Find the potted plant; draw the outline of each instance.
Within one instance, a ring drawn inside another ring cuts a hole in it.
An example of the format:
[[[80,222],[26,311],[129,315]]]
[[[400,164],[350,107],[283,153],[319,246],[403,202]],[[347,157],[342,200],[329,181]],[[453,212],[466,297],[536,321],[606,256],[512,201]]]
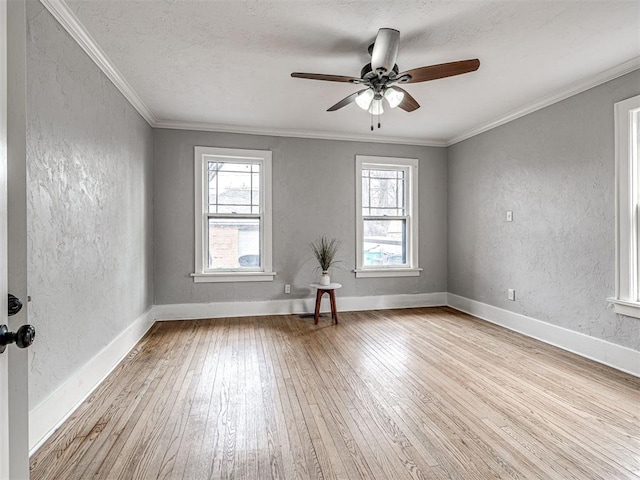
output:
[[[339,249],[340,243],[337,239],[324,236],[322,236],[315,241],[309,244],[314,255],[319,264],[317,268],[321,270],[320,285],[326,286],[330,284],[330,277],[328,272],[329,268],[340,262],[335,258]]]

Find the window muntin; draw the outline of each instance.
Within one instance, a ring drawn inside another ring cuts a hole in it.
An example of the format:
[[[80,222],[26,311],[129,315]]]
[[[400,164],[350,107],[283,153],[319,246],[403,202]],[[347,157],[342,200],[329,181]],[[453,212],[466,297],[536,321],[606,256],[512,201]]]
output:
[[[363,215],[373,216],[392,215],[405,215],[406,200],[405,195],[406,189],[405,184],[407,173],[406,168],[388,169],[370,169],[362,169],[362,199]]]
[[[418,164],[416,159],[356,156],[357,246],[356,277],[418,275],[417,260],[417,170]]]
[[[274,274],[271,269],[271,152],[203,147],[195,147],[196,207],[196,268],[193,281],[247,281],[272,280]]]
[[[208,185],[208,213],[251,213],[256,214],[260,212],[260,163],[231,162],[215,161],[207,161]]]

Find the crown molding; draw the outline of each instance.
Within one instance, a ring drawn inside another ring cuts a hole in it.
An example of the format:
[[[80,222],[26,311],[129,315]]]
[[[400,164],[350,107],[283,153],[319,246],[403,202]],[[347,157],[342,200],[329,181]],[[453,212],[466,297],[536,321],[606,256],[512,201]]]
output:
[[[445,143],[447,147],[502,125],[578,94],[636,70],[640,69],[640,55],[630,60],[602,72],[588,79],[583,79],[570,85],[569,87],[545,97],[530,105],[517,110],[502,117],[457,136],[450,139]]]
[[[631,72],[640,69],[640,55],[630,60],[598,74],[593,77],[576,82],[564,89],[541,99],[530,105],[519,109],[497,119],[446,140],[388,136],[375,136],[368,134],[347,134],[336,132],[322,132],[302,130],[289,130],[223,125],[210,123],[158,120],[91,36],[63,0],[40,0],[41,4],[48,10],[112,82],[144,119],[154,128],[206,131],[258,135],[378,143],[441,147],[448,147],[546,107]]]
[[[115,66],[63,0],[39,0],[42,4],[54,17],[112,82],[144,119],[154,128],[161,128],[185,130],[193,130],[257,135],[334,140],[381,143],[425,146],[446,147],[446,142],[442,140],[424,140],[426,139],[386,136],[376,136],[365,134],[346,134],[335,132],[320,132],[300,130],[289,130],[223,125],[210,123],[186,122],[166,120],[159,121]]]
[[[375,136],[367,134],[347,134],[335,132],[323,132],[303,130],[295,130],[260,128],[226,125],[207,123],[187,122],[164,120],[160,120],[151,125],[155,128],[159,128],[185,130],[208,131],[222,133],[229,133],[272,136],[345,141],[376,143],[412,145],[421,146],[442,147],[446,147],[447,143],[442,140],[433,140],[417,138],[386,136]]]
[[[54,17],[111,81],[143,118],[152,126],[156,121],[156,117],[137,94],[133,88],[113,64],[105,53],[87,31],[63,0],[40,0],[40,2]]]

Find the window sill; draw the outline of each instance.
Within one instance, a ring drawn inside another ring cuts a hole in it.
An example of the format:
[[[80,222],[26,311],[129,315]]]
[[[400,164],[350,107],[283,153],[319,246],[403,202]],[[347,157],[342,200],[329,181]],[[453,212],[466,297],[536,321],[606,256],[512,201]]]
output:
[[[359,269],[353,270],[356,278],[365,278],[388,277],[418,277],[423,268],[385,268],[383,269]]]
[[[276,272],[226,272],[224,273],[196,273],[190,274],[193,278],[194,283],[212,283],[235,282],[248,282],[269,281],[273,281],[273,278],[276,274]]]
[[[614,305],[614,309],[615,313],[636,318],[640,318],[640,302],[633,302],[621,300],[614,298],[609,298],[606,300]]]

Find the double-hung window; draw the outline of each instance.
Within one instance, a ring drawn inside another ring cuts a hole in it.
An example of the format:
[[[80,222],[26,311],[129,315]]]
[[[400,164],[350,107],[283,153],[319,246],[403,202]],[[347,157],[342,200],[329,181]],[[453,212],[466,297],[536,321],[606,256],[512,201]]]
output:
[[[196,282],[268,281],[273,279],[272,265],[271,188],[271,151],[230,149],[207,147],[195,147],[195,272],[192,276]]]
[[[418,267],[418,159],[363,156],[356,156],[356,277],[375,277],[418,276],[421,271]]]
[[[615,312],[640,318],[640,249],[639,245],[640,231],[640,161],[639,157],[640,147],[640,95],[615,104],[615,145],[616,167],[616,273],[615,298],[608,299],[614,304]]]

